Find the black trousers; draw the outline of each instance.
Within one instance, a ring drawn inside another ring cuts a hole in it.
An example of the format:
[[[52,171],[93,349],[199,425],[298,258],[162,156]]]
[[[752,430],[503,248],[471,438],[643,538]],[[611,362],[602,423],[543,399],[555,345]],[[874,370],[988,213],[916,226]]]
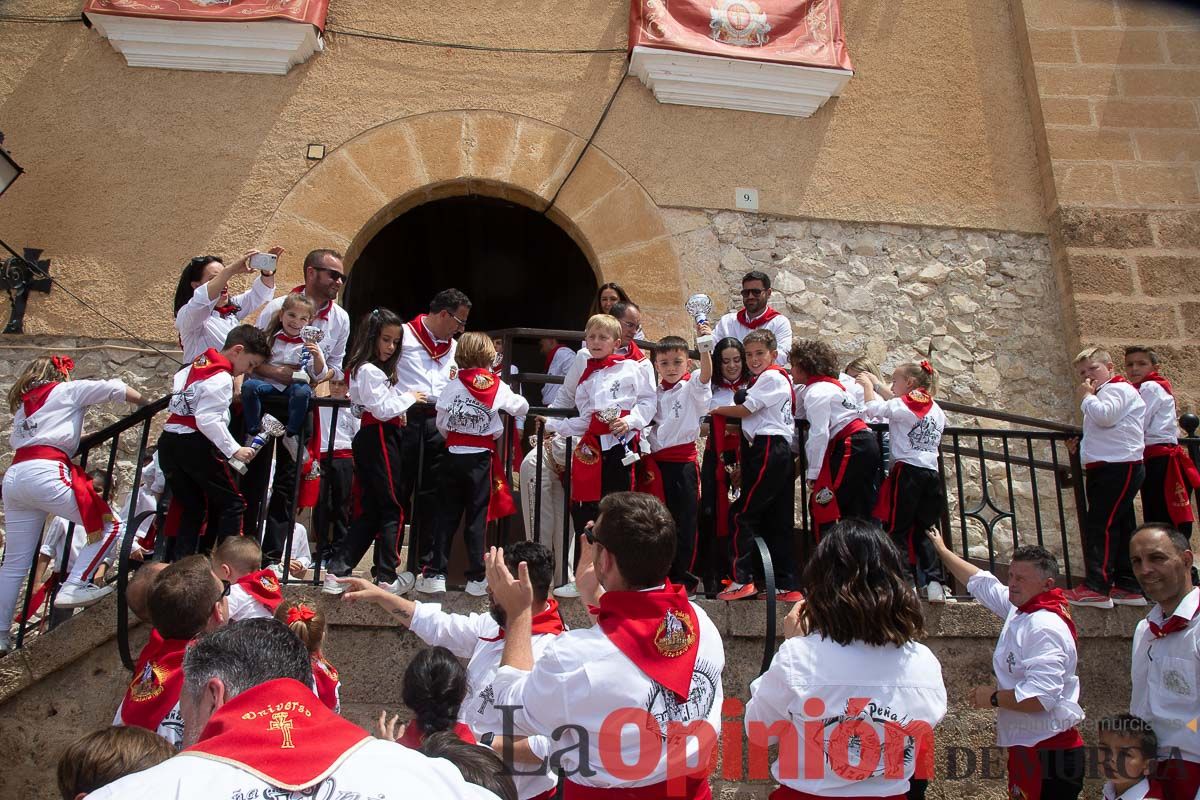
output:
[[[947,584],[947,573],[925,531],[937,526],[945,504],[944,487],[937,471],[903,462],[896,462],[892,468],[888,499],[891,521],[890,536],[905,557],[917,586],[924,586],[931,581]]]
[[[1087,503],[1084,537],[1085,587],[1105,595],[1114,587],[1139,594],[1141,590],[1133,574],[1129,552],[1129,543],[1132,533],[1137,526],[1133,501],[1144,480],[1145,468],[1141,462],[1105,463],[1085,469],[1085,484]]]
[[[440,464],[447,452],[444,439],[435,426],[436,412],[431,408],[410,408],[405,426],[401,428],[400,445],[400,459],[401,477],[399,485],[399,495],[410,530],[410,565],[418,552],[423,554],[432,543],[434,508],[437,491],[436,478]]]
[[[1039,750],[1024,750],[1019,753],[1010,753],[1010,758],[1037,758],[1041,773],[1041,779],[1039,797],[1035,800],[1076,800],[1081,792],[1086,771],[1086,747],[1076,747],[1067,749]],[[1014,766],[1010,760],[1010,769]]]
[[[385,424],[374,424],[362,428],[352,441],[353,460],[361,491],[360,507],[351,524],[346,536],[335,549],[327,567],[327,573],[342,577],[348,576],[378,535],[374,556],[373,578],[389,583],[395,581],[402,538],[401,529],[403,514],[397,488],[400,482],[400,433],[397,427]]]
[[[793,536],[794,530],[794,499],[795,479],[790,445],[784,436],[756,436],[752,443],[742,440],[740,463],[742,467],[741,494],[731,509],[731,533],[734,539],[734,580],[738,583],[757,583],[762,587],[763,571],[754,538],[762,537],[772,558],[777,590],[799,589]]]
[[[696,558],[692,571],[703,578],[706,592],[711,595],[723,579],[732,577],[732,536],[717,537],[717,516],[718,512],[716,470],[724,468],[714,450],[706,448],[702,458],[700,472],[700,501],[698,525],[699,530]],[[732,524],[726,519],[727,530],[731,530]]]
[[[694,572],[697,551],[699,492],[699,463],[693,462],[657,462],[662,477],[665,503],[675,522],[676,530],[676,550],[669,576],[672,583],[687,586],[690,591],[697,585],[698,579]]]
[[[878,475],[881,463],[881,457],[877,436],[873,430],[864,430],[851,434],[848,438],[833,443],[830,447],[830,461],[835,481],[848,446],[851,450],[841,480],[834,489],[841,518],[871,519],[878,491]]]
[[[491,453],[486,451],[477,453],[446,453],[441,459],[437,474],[436,504],[432,517],[432,540],[421,559],[422,572],[426,575],[446,575],[454,535],[460,522],[465,516],[464,531],[468,554],[465,575],[468,581],[481,581],[485,578],[484,550],[491,485]]]
[[[1140,492],[1142,503],[1144,522],[1157,522],[1169,525],[1173,524],[1169,513],[1165,490],[1166,471],[1171,459],[1167,456],[1158,456],[1144,460],[1145,478]],[[1183,523],[1175,526],[1190,539],[1192,523]]]
[[[159,462],[174,499],[179,503],[182,510],[173,553],[175,560],[198,552],[199,533],[207,513],[209,534],[218,543],[225,538],[242,534],[242,520],[246,505],[232,470],[224,457],[204,434],[199,432],[187,434],[163,432],[158,441]]]
[[[248,499],[244,519],[244,529],[257,535],[264,511],[260,501],[270,483],[270,494],[266,502],[266,520],[262,541],[263,563],[281,562],[286,542],[293,529],[295,517],[294,500],[296,496],[296,462],[276,438],[271,440],[251,463],[242,481],[243,492]],[[299,447],[303,447],[312,432],[311,414],[306,416]],[[264,403],[267,410],[276,413],[287,404],[277,401]],[[271,470],[272,458],[275,466],[273,476]]]
[[[320,462],[322,473],[321,496],[314,511],[314,525],[318,542],[321,547],[321,557],[327,559],[330,553],[346,536],[348,532],[353,501],[352,492],[354,473],[353,458],[332,458],[324,457]],[[328,529],[328,539],[322,542],[320,537],[324,535]]]
[[[630,491],[635,488],[634,465],[627,466],[621,463],[627,451],[623,445],[617,444],[603,452],[601,458],[601,497],[620,491]],[[579,503],[572,503],[571,512],[574,529],[577,534],[582,534],[587,523],[595,520],[599,512],[599,500]],[[576,559],[579,555],[580,549],[576,547]]]

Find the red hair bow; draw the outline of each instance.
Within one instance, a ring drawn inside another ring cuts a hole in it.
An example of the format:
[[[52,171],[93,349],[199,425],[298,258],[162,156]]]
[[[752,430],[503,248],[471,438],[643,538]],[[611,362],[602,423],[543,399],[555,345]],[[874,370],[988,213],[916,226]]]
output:
[[[932,366],[928,360],[921,361],[919,366],[924,372],[928,374],[932,374],[933,370]]]
[[[55,355],[50,358],[53,365],[61,374],[68,374],[75,368],[75,364],[73,360],[70,356],[62,355]]]
[[[314,609],[306,605],[300,604],[289,609],[287,616],[287,624],[290,625],[299,621],[309,621],[315,618],[316,613]]]

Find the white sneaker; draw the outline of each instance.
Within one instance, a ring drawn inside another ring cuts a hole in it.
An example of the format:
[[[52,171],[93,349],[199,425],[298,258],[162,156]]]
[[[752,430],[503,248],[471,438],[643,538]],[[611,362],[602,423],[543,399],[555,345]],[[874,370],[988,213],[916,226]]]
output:
[[[946,603],[946,593],[944,587],[937,581],[929,581],[926,588],[926,594],[928,602],[933,603]]]
[[[444,575],[422,575],[416,578],[415,587],[417,592],[425,594],[445,593],[446,589],[446,580]]]
[[[574,581],[573,581],[554,589],[553,592],[554,596],[561,598],[578,598],[580,594]]]
[[[486,579],[478,581],[471,580],[466,584],[465,591],[468,595],[479,597],[487,595],[488,584]]]
[[[53,604],[55,608],[68,609],[85,607],[95,604],[114,591],[115,586],[97,586],[89,582],[85,584],[65,583],[59,590]]]
[[[406,571],[398,574],[396,581],[392,585],[392,592],[399,596],[405,595],[412,590],[416,582],[416,577],[410,572]]]
[[[322,585],[322,593],[330,595],[342,595],[346,590],[345,585],[338,582],[333,574],[327,573]]]

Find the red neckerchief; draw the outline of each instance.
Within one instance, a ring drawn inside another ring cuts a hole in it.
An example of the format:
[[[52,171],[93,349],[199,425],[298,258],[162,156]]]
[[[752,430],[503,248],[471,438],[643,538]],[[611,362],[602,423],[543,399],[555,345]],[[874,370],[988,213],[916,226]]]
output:
[[[149,639],[140,654],[133,673],[134,677],[127,690],[120,709],[121,721],[127,726],[138,726],[154,732],[179,701],[183,680],[182,661],[190,640],[179,639],[165,640],[157,630],[152,629]]]
[[[366,731],[330,711],[308,687],[294,679],[282,678],[269,681],[244,691],[216,710],[205,726],[196,744],[184,750],[183,754],[224,762],[251,774],[273,786],[299,792],[326,779],[356,750],[374,740]]]
[[[55,381],[38,386],[29,390],[22,395],[21,400],[22,405],[26,418],[30,417],[39,410],[46,402],[50,393],[60,383]]]
[[[1152,371],[1145,376],[1140,380],[1131,382],[1134,387],[1140,389],[1141,385],[1148,381],[1158,383],[1168,395],[1173,396],[1173,389],[1169,380],[1162,376],[1156,371]]]
[[[319,654],[312,654],[311,659],[312,668],[317,695],[330,710],[336,712],[338,707],[338,700],[337,687],[339,683],[339,675],[337,670]]]
[[[715,378],[716,383],[715,388],[720,389],[727,389],[735,393],[747,385],[740,378],[732,382],[726,380],[722,377]]]
[[[533,617],[531,634],[535,636],[542,635],[559,635],[565,630],[555,598],[551,597],[546,600],[546,608],[541,612]],[[497,637],[479,637],[483,641],[493,642],[503,640],[505,636],[505,630],[502,626]]]
[[[1113,375],[1111,378],[1096,387],[1096,391],[1111,383],[1129,383],[1123,376],[1119,375]]]
[[[628,345],[627,352],[624,357],[634,361],[642,361],[647,358],[646,354],[641,350],[635,342],[631,340]]]
[[[185,380],[184,388],[207,379],[220,372],[227,372],[232,375],[233,365],[219,352],[213,348],[210,348],[194,360],[189,368],[189,372]],[[177,424],[196,429],[196,425],[194,416],[171,414],[167,420],[167,424]]]
[[[471,368],[458,371],[457,378],[472,397],[491,410],[501,382],[489,368]]]
[[[663,391],[669,391],[680,384],[689,381],[691,377],[691,372],[685,372],[678,382],[668,384],[665,380],[659,382]]]
[[[602,370],[615,365],[631,357],[628,356],[613,353],[601,358],[588,358],[585,368],[577,384],[582,384],[592,374],[597,371]]]
[[[328,321],[333,304],[333,300],[329,300],[323,308],[317,311],[315,319],[319,319]],[[305,286],[302,284],[292,289],[290,293],[293,294],[298,294],[308,297],[305,293]]]
[[[906,394],[900,398],[905,405],[919,420],[924,418],[933,407],[933,400],[931,396],[922,389],[917,388]]]
[[[758,317],[752,321],[748,319],[747,311],[744,307],[737,312],[736,317],[740,324],[752,330],[759,328],[774,318],[781,315],[776,310],[768,306],[766,310]]]
[[[281,331],[276,334],[275,338],[289,344],[303,344],[305,340],[300,336],[292,336],[282,331]]]
[[[602,595],[596,616],[599,626],[612,643],[649,677],[672,692],[682,701],[688,697],[699,646],[698,618],[687,598],[685,587],[673,585],[668,581],[663,588],[647,591],[609,591]]]
[[[276,573],[268,568],[247,574],[234,582],[273,614],[283,600],[280,584]]]
[[[815,375],[809,377],[805,383],[805,387],[818,383],[829,383],[834,385],[843,391],[846,391],[845,386],[838,380],[832,377],[823,375]],[[786,373],[782,368],[777,366],[775,367]]]
[[[407,724],[404,735],[396,742],[413,750],[419,749],[425,736],[415,719]],[[453,728],[453,733],[468,744],[475,745],[477,741],[469,726],[461,722],[456,722]]]
[[[1056,588],[1040,593],[1016,609],[1019,613],[1029,614],[1037,611],[1048,611],[1060,617],[1066,624],[1069,629],[1073,639],[1077,639],[1076,628],[1072,618],[1068,602],[1061,589]]]
[[[1162,625],[1159,625],[1152,620],[1148,620],[1150,630],[1155,639],[1158,639],[1180,631],[1186,630],[1192,621],[1200,610],[1199,604],[1190,617],[1185,617],[1174,614]]]
[[[214,307],[214,311],[224,318],[234,315],[240,311],[240,306],[230,302],[223,305],[217,306]]]
[[[427,313],[418,316],[407,324],[410,330],[419,341],[426,351],[435,362],[439,362],[451,349],[453,340],[442,343],[436,343],[425,324]]]
[[[570,348],[566,348],[562,345],[559,345],[553,349],[546,358],[545,371],[548,374],[555,356],[560,349],[566,349],[570,350]]]

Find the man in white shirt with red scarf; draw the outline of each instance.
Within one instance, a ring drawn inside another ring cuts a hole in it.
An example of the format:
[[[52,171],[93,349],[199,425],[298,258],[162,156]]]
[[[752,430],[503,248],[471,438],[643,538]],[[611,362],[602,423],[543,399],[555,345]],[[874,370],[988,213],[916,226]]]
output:
[[[560,762],[566,780],[564,800],[609,796],[625,798],[675,797],[690,800],[710,799],[709,764],[715,747],[723,699],[722,674],[725,658],[720,635],[703,610],[687,600],[686,590],[665,580],[675,554],[674,521],[661,501],[644,493],[618,492],[601,500],[599,517],[580,540],[581,558],[576,582],[597,619],[594,627],[562,633],[534,662],[531,644],[533,590],[524,564],[515,579],[505,565],[503,551],[492,550],[487,559],[489,587],[508,620],[502,666],[494,680],[496,706],[514,706],[512,718],[517,735],[549,735],[559,743],[551,759]]]
[[[1134,633],[1131,666],[1132,690],[1130,712],[1151,724],[1157,736],[1159,755],[1155,765],[1156,777],[1163,788],[1164,800],[1192,800],[1200,796],[1200,736],[1193,727],[1200,708],[1200,624],[1197,620],[1200,603],[1200,590],[1192,586],[1191,574],[1194,558],[1186,537],[1169,523],[1154,522],[1141,525],[1130,540],[1130,558],[1135,576],[1148,597],[1155,603],[1146,619],[1139,623]]]
[[[768,305],[772,293],[770,277],[761,271],[750,271],[743,276],[741,293],[743,308],[723,315],[712,333],[717,341],[729,336],[742,342],[751,330],[765,328],[774,334],[777,344],[777,363],[786,367],[793,337],[791,325],[787,318]]]

